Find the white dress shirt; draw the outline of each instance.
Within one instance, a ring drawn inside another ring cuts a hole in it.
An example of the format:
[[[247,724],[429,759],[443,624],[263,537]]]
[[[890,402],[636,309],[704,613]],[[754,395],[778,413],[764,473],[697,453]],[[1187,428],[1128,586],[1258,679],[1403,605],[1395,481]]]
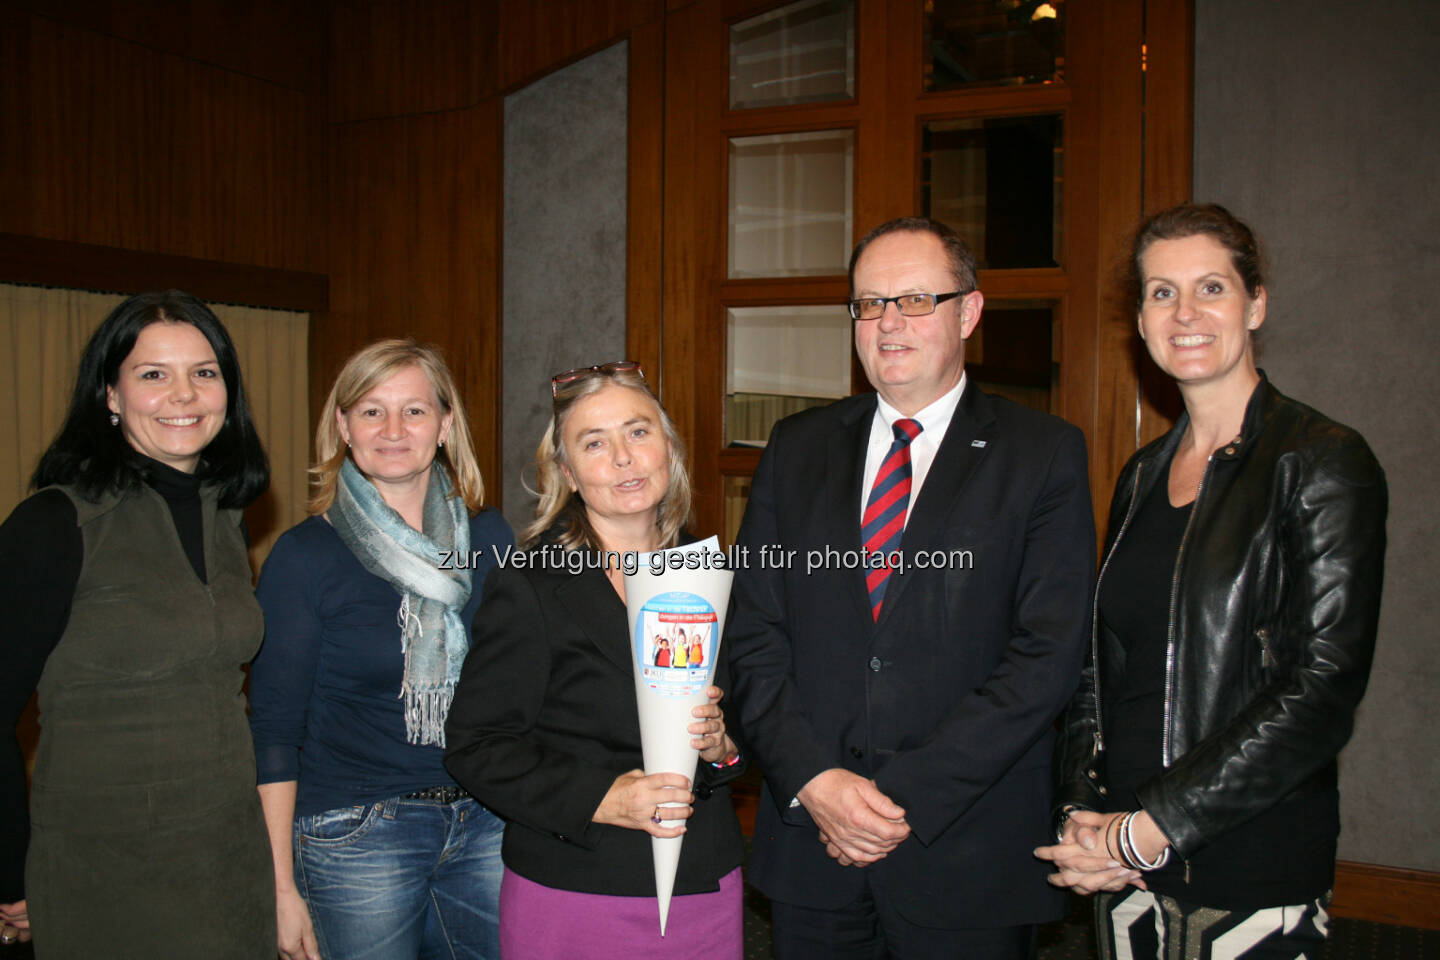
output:
[[[912,477],[911,481],[910,506],[914,504],[967,383],[967,375],[963,372],[956,386],[910,418],[920,423],[923,431],[909,444]],[[894,440],[894,423],[904,416],[881,397],[877,397],[877,408],[874,415],[867,449],[861,501],[859,508],[862,519],[874,480]],[[912,511],[907,507],[906,524]]]

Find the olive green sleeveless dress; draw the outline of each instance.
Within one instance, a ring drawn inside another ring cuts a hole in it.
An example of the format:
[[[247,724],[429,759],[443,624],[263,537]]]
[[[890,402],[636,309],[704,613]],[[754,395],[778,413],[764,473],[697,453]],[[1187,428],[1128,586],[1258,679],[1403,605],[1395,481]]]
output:
[[[202,488],[205,569],[210,583],[202,583],[187,559],[164,498],[146,487],[94,503],[62,487],[74,504],[84,543],[84,560],[65,633],[48,659],[38,687],[41,732],[31,798],[32,834],[26,869],[26,890],[37,958],[183,958],[269,960],[276,955],[271,857],[255,786],[253,749],[246,716],[241,667],[253,657],[262,639],[262,616],[253,594],[238,510],[217,510],[213,489]]]

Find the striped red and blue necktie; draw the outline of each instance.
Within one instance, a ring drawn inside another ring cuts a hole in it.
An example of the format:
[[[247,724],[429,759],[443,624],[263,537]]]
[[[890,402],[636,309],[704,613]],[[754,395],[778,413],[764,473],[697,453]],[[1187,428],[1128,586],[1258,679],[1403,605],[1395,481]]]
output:
[[[893,426],[895,439],[880,467],[871,490],[863,516],[861,532],[864,550],[868,556],[877,553],[888,555],[898,550],[904,529],[911,489],[912,476],[909,445],[923,429],[920,423],[911,419],[898,419]],[[873,618],[878,619],[891,571],[887,564],[872,567],[866,577]]]

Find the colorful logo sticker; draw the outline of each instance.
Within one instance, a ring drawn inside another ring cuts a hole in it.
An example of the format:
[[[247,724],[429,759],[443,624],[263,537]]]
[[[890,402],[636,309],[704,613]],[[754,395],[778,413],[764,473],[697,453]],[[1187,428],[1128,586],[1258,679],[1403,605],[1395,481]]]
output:
[[[636,621],[634,636],[636,655],[646,687],[662,695],[677,697],[692,697],[701,694],[711,679],[718,631],[718,618],[712,606],[703,597],[687,592],[674,591],[656,595],[644,604]]]

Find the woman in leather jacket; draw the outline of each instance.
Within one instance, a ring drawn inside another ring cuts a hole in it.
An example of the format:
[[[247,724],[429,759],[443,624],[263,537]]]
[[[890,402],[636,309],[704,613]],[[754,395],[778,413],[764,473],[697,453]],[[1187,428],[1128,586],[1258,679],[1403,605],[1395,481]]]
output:
[[[1058,747],[1057,844],[1036,852],[1057,866],[1052,883],[1097,893],[1097,938],[1104,957],[1234,956],[1261,945],[1266,957],[1314,956],[1326,933],[1339,825],[1336,756],[1350,736],[1373,656],[1381,591],[1387,497],[1384,473],[1361,436],[1277,391],[1254,363],[1253,335],[1265,320],[1266,300],[1258,243],[1250,229],[1222,207],[1183,205],[1152,216],[1135,235],[1131,265],[1141,336],[1157,365],[1177,381],[1186,410],[1172,430],[1131,457],[1116,486],[1096,597],[1091,650]]]

